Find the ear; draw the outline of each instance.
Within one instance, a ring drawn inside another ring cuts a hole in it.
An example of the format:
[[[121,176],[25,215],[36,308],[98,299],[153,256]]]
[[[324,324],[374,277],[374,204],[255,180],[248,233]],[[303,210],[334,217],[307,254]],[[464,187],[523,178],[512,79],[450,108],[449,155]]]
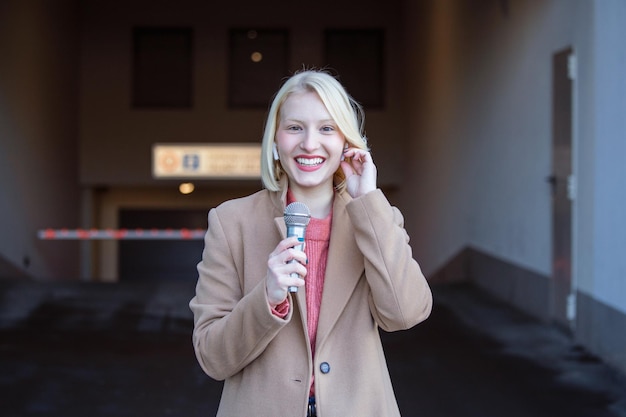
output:
[[[276,143],[274,143],[273,146],[273,157],[275,161],[277,161],[279,160],[279,156]]]

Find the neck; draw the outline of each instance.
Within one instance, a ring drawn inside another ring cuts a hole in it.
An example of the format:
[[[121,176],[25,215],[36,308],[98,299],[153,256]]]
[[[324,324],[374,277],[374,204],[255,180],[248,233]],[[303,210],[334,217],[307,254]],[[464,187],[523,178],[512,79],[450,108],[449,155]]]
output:
[[[320,188],[312,190],[300,189],[291,189],[292,194],[294,201],[298,201],[307,205],[311,212],[312,217],[323,219],[327,217],[332,209],[332,205],[334,196],[334,188],[324,189],[318,189]]]

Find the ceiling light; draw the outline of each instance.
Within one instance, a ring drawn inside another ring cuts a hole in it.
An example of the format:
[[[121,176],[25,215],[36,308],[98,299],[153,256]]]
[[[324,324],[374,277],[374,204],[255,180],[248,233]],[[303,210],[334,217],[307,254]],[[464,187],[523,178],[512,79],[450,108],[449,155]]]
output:
[[[186,183],[182,183],[179,185],[179,189],[180,193],[186,195],[191,193],[194,191],[195,187],[193,183],[188,182]]]

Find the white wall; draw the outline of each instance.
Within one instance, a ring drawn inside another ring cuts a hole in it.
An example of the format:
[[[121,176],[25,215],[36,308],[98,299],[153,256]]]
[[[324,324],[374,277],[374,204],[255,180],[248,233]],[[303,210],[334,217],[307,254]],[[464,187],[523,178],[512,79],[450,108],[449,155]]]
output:
[[[578,195],[573,204],[573,285],[579,300],[574,323],[575,337],[582,344],[620,369],[626,369],[623,329],[626,322],[626,122],[626,27],[626,2],[619,0],[526,0],[467,2],[460,0],[435,0],[415,3],[407,1],[408,49],[411,135],[410,152],[414,161],[407,174],[413,185],[413,193],[403,196],[410,208],[407,223],[419,259],[428,275],[446,266],[464,248],[473,248],[502,262],[532,273],[513,278],[503,275],[478,278],[489,287],[499,287],[497,293],[527,311],[542,311],[536,300],[549,306],[552,269],[552,211],[550,189],[545,179],[551,173],[552,145],[552,55],[571,46],[579,62],[574,83],[573,160]]]
[[[582,184],[591,188],[592,192],[581,195],[581,221],[585,233],[579,238],[588,244],[582,244],[578,255],[585,267],[579,278],[579,288],[596,299],[626,314],[626,91],[626,50],[623,43],[626,38],[626,2],[619,0],[595,0],[590,14],[593,24],[591,49],[586,51],[581,67],[583,81],[587,84],[580,94],[580,103],[585,103],[581,111],[581,142],[585,146],[580,155],[581,164],[591,167],[590,178]]]
[[[579,59],[577,96],[579,117],[576,127],[580,144],[576,162],[579,166],[578,197],[575,207],[577,213],[575,250],[577,286],[579,290],[575,338],[610,364],[626,372],[626,242],[626,116],[626,51],[622,45],[626,35],[626,2],[619,0],[596,0],[581,3],[579,11],[591,23],[580,35],[578,53]]]
[[[463,1],[439,0],[435,2],[406,3],[413,10],[406,15],[412,20],[427,16],[408,34],[414,46],[409,52],[410,69],[415,75],[411,89],[411,152],[415,161],[410,172],[415,198],[406,197],[417,216],[409,221],[414,242],[427,272],[436,271],[457,252],[468,245],[506,261],[549,277],[551,273],[551,211],[550,190],[545,180],[551,172],[551,98],[552,54],[571,45],[578,58],[578,77],[575,83],[574,168],[578,183],[578,198],[574,204],[574,275],[580,290],[621,311],[626,311],[626,212],[623,208],[626,201],[626,51],[620,46],[626,35],[622,23],[626,19],[626,4],[622,1],[509,1],[506,8],[498,1],[481,1],[482,7],[469,7]]]
[[[23,274],[39,279],[58,279],[75,278],[78,274],[78,245],[70,242],[55,243],[38,241],[37,229],[48,227],[76,227],[78,219],[77,132],[77,35],[75,1],[56,2],[7,0],[0,3],[0,258]]]

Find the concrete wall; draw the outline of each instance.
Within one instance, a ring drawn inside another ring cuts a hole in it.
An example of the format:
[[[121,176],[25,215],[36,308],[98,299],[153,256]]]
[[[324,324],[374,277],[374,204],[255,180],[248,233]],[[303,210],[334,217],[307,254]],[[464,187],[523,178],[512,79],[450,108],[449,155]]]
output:
[[[415,162],[407,173],[413,185],[411,193],[403,194],[411,215],[407,220],[416,253],[428,275],[446,279],[469,279],[520,308],[548,321],[551,317],[552,234],[551,190],[545,180],[551,173],[552,54],[571,46],[578,57],[578,74],[574,84],[574,170],[578,192],[573,208],[573,280],[580,299],[576,313],[575,334],[584,344],[622,369],[626,369],[624,340],[613,336],[622,330],[626,309],[626,256],[625,187],[626,124],[624,116],[626,89],[626,52],[620,46],[626,35],[623,25],[626,3],[618,1],[469,1],[441,0],[415,3],[407,2],[408,53],[411,136],[409,152]],[[421,24],[410,24],[416,17]]]
[[[413,25],[415,31],[409,35],[417,46],[409,58],[411,71],[416,74],[411,89],[413,100],[410,151],[416,161],[409,175],[414,185],[411,199],[416,221],[412,225],[412,235],[417,237],[417,247],[427,271],[433,272],[467,245],[547,276],[551,273],[551,197],[546,178],[551,171],[551,61],[553,53],[571,44],[572,9],[567,2],[517,2],[483,1],[478,4],[444,0],[411,4],[414,9],[408,16],[427,15],[423,25]]]
[[[50,245],[37,239],[37,230],[46,227],[75,227],[78,221],[79,195],[77,170],[78,82],[78,47],[77,6],[75,1],[33,1],[5,0],[0,3],[0,275],[4,277],[31,277],[37,279],[72,279],[78,276],[78,246],[74,241]]]
[[[626,35],[626,29],[623,24],[626,19],[626,2],[615,0],[610,1],[596,1],[593,16],[593,53],[590,68],[591,74],[588,81],[593,88],[593,95],[583,95],[580,100],[591,104],[593,111],[584,121],[589,127],[584,130],[584,136],[580,139],[588,143],[593,143],[593,151],[581,155],[582,164],[593,167],[593,210],[590,217],[584,216],[584,221],[592,221],[594,234],[584,237],[595,243],[591,260],[593,267],[591,276],[580,276],[579,288],[626,313],[626,209],[626,126],[626,51],[621,45]],[[589,87],[585,93],[591,93]]]
[[[626,33],[623,23],[626,19],[626,3],[620,0],[598,1],[584,3],[584,12],[591,22],[585,42],[581,42],[579,79],[580,149],[578,159],[580,169],[579,194],[577,205],[579,221],[576,257],[579,261],[577,285],[580,292],[577,326],[577,338],[612,363],[626,370],[626,338],[623,330],[626,324],[626,222],[626,105],[626,51],[622,46]]]

